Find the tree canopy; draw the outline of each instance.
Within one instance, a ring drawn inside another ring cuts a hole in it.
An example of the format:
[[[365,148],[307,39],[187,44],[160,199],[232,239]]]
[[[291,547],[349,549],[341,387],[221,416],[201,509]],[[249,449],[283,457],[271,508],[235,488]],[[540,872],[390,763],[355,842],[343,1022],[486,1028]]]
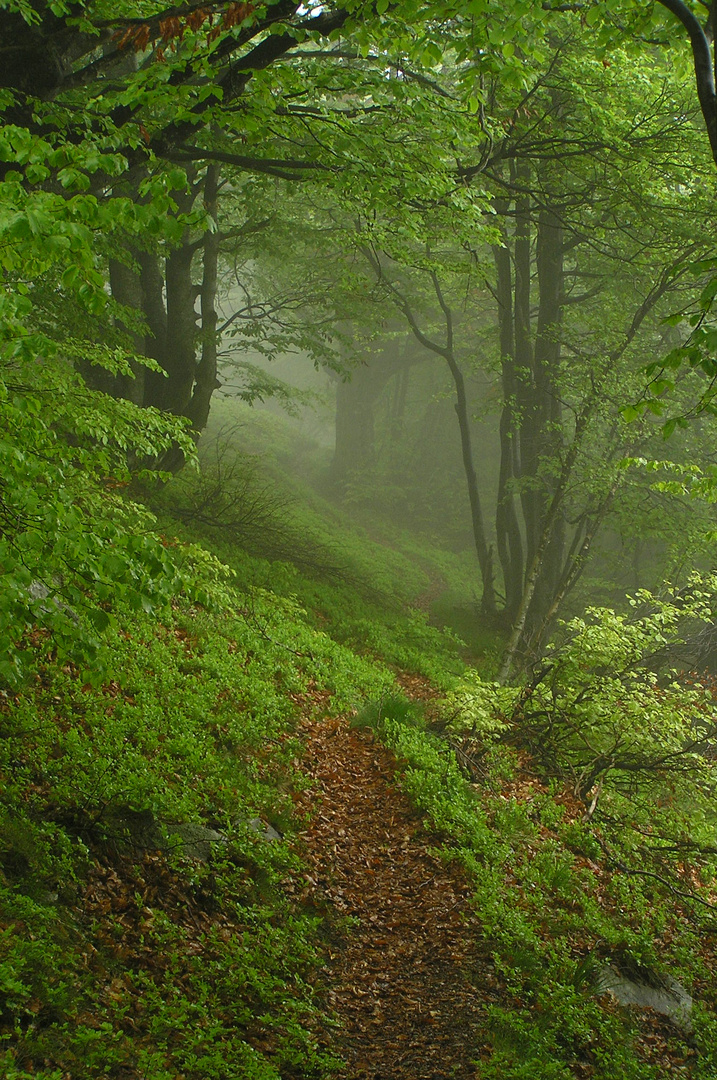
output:
[[[116,458],[81,463],[82,473],[179,468],[204,425],[223,377],[222,335],[268,353],[306,347],[319,365],[351,373],[343,327],[385,320],[397,309],[419,346],[448,362],[456,390],[466,478],[486,612],[496,612],[496,569],[507,620],[538,647],[558,607],[580,575],[599,523],[611,512],[620,484],[605,472],[602,491],[579,479],[601,425],[613,432],[601,452],[613,457],[645,450],[636,428],[615,439],[614,416],[659,414],[684,360],[697,377],[697,398],[708,401],[711,366],[709,250],[695,224],[709,214],[711,182],[695,111],[684,83],[687,55],[671,29],[675,14],[690,36],[698,74],[699,102],[710,140],[709,72],[704,63],[705,32],[684,4],[494,5],[489,3],[297,5],[278,1],[266,4],[136,5],[4,3],[0,11],[3,45],[0,210],[4,363],[12,409],[53,387],[77,386],[77,403],[63,427],[82,446],[93,422]],[[471,443],[466,374],[485,353],[485,303],[490,293],[498,307],[502,453],[494,525],[486,524]],[[655,321],[687,302],[684,267],[696,266],[702,303],[689,339],[663,350]],[[278,390],[232,347],[246,398]],[[32,515],[11,483],[5,515],[24,530]],[[56,438],[56,425],[38,407],[30,439]],[[641,385],[640,364],[656,346],[652,372]],[[224,268],[232,261],[245,269],[228,288]],[[316,272],[322,258],[336,268],[322,284]],[[569,516],[580,524],[570,541],[564,529]],[[135,445],[123,431],[144,428]],[[588,502],[573,501],[581,485]]]

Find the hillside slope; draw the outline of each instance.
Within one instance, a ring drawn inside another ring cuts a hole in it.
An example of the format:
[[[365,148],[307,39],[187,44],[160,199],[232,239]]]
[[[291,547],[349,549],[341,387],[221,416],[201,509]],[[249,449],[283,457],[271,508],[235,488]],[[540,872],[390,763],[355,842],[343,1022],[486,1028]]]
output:
[[[115,540],[123,527],[164,581],[166,597],[149,585],[67,591],[63,580],[34,602],[16,646],[21,662],[0,696],[0,1072],[11,1080],[118,1077],[122,1080],[274,1080],[367,1077],[642,1080],[678,1075],[707,1080],[717,1075],[714,933],[715,857],[713,688],[706,681],[691,687],[657,681],[637,661],[680,627],[666,605],[631,622],[598,611],[579,624],[527,685],[501,690],[464,667],[458,640],[429,626],[419,602],[427,577],[394,535],[389,544],[352,531],[350,520],[300,500],[283,538],[300,535],[302,516],[322,525],[323,546],[306,530],[318,561],[345,553],[334,579],[284,558],[265,559],[214,525],[157,523],[111,491],[116,532],[100,555],[122,569]],[[689,1017],[618,1004],[618,980],[652,989],[654,1002],[676,981],[695,998]],[[195,543],[213,529],[224,564]],[[203,481],[187,475],[180,507],[190,505]]]

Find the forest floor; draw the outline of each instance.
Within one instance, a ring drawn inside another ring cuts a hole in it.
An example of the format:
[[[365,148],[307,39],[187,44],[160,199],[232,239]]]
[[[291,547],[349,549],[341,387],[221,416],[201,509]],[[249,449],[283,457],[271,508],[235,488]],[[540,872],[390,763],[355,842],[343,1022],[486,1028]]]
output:
[[[483,1007],[497,994],[496,979],[470,902],[471,887],[461,870],[440,857],[434,847],[438,841],[396,785],[396,762],[391,753],[376,740],[371,729],[355,730],[346,718],[304,721],[305,750],[304,767],[314,785],[299,796],[298,810],[307,814],[308,825],[301,836],[302,855],[309,868],[301,900],[323,914],[335,931],[327,946],[323,981],[326,1008],[339,1022],[339,1028],[321,1034],[325,1046],[344,1057],[346,1064],[340,1080],[470,1080],[478,1076],[475,1060],[480,1042],[477,1027]],[[475,1000],[475,984],[482,985],[482,1001]]]
[[[496,971],[472,901],[473,888],[461,867],[438,852],[443,837],[433,833],[428,820],[399,788],[400,764],[369,727],[356,726],[350,718],[313,714],[300,722],[305,745],[303,769],[311,783],[295,796],[296,810],[306,823],[297,843],[305,869],[302,879],[289,885],[303,909],[322,917],[325,938],[324,965],[316,988],[329,1022],[316,1033],[322,1048],[344,1060],[335,1080],[479,1080],[482,1065],[492,1057],[487,1013],[491,1005],[510,1005],[510,995],[502,977]],[[632,1011],[640,1057],[672,1075],[686,1073],[688,1060],[675,1042],[676,1031],[666,1019],[648,1008]],[[424,678],[399,673],[397,680],[408,697],[425,703],[430,720],[431,700],[437,693]],[[521,777],[508,786],[518,799],[535,791],[536,779]],[[592,1077],[595,1066],[587,1060],[574,1062],[575,1076]],[[327,706],[329,694],[313,704]]]

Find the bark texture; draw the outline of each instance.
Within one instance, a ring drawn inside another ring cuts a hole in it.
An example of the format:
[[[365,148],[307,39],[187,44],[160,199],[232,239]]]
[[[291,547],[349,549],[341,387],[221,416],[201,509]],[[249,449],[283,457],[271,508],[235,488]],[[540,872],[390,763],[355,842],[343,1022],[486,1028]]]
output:
[[[214,222],[213,228],[198,236],[186,230],[179,244],[168,250],[157,247],[145,249],[127,248],[126,257],[110,260],[110,285],[113,298],[132,313],[128,326],[118,323],[127,335],[127,346],[138,356],[145,356],[157,362],[161,371],[149,371],[139,363],[134,365],[136,379],[104,377],[100,389],[144,407],[152,406],[189,419],[194,432],[199,435],[207,423],[212,394],[219,384],[217,376],[217,318],[216,303],[220,241],[218,226],[219,165],[208,165],[202,178],[190,177],[191,187],[180,201],[180,211],[189,211],[197,197],[201,196]],[[172,458],[171,467],[180,467],[183,461]],[[138,322],[144,325],[144,333],[137,329]]]

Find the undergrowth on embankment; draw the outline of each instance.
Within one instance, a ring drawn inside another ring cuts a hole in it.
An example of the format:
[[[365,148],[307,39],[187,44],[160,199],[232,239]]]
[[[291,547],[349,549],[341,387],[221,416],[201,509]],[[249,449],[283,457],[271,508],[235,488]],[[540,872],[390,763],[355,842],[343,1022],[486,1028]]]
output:
[[[160,619],[121,610],[105,679],[94,687],[74,663],[56,664],[41,630],[30,636],[36,664],[24,688],[4,693],[0,710],[0,1071],[7,1079],[124,1076],[161,1080],[175,1078],[322,1076],[330,1066],[301,1022],[315,1006],[312,984],[317,958],[317,923],[285,899],[281,881],[299,865],[285,840],[266,836],[269,825],[282,835],[293,830],[291,791],[302,783],[294,724],[299,715],[324,709],[330,695],[336,708],[345,708],[390,680],[389,674],[308,627],[297,604],[254,590],[245,595],[226,591],[223,610],[211,612],[182,601]]]
[[[485,935],[485,956],[493,960],[494,984],[475,988],[486,1047],[478,1063],[481,1080],[569,1080],[572,1076],[648,1080],[677,1075],[707,1080],[717,1075],[717,959],[714,946],[716,861],[714,795],[715,682],[709,678],[689,683],[657,679],[644,660],[676,635],[683,617],[710,616],[715,585],[695,579],[677,603],[641,595],[633,619],[597,609],[569,624],[562,645],[550,651],[543,666],[522,686],[504,689],[470,675],[429,718],[404,700],[389,696],[364,709],[355,722],[372,726],[400,761],[402,787],[431,823],[445,858],[461,863],[474,885],[474,905]],[[607,989],[621,978],[664,991],[677,982],[695,998],[691,1013],[678,1010],[670,1019],[650,1009],[619,1006]]]
[[[369,531],[348,512],[296,475],[297,437],[271,415],[247,409],[236,411],[242,422],[223,432],[203,449],[201,473],[187,470],[162,492],[151,490],[147,499],[165,531],[207,547],[235,572],[240,583],[268,590],[275,596],[298,599],[308,624],[361,655],[374,657],[381,663],[424,674],[440,687],[448,688],[464,666],[466,645],[443,618],[439,629],[428,616],[433,592],[461,596],[477,622],[479,606],[472,552],[452,554],[382,520]],[[495,635],[490,633],[482,644],[495,648]]]
[[[71,444],[55,473],[39,464],[14,520],[25,551],[13,542],[3,548],[7,579],[3,632],[15,641],[0,699],[0,1073],[12,1080],[116,1077],[120,1080],[317,1080],[330,1077],[335,1063],[314,1039],[323,998],[321,960],[329,914],[301,908],[286,880],[302,873],[292,795],[304,785],[298,721],[331,711],[371,725],[398,757],[402,787],[429,821],[445,859],[458,860],[471,880],[493,982],[473,985],[482,1032],[475,1065],[482,1080],[650,1080],[675,1075],[711,1080],[717,1073],[714,977],[715,844],[715,689],[707,680],[686,686],[645,662],[680,633],[680,621],[714,619],[715,582],[694,581],[678,603],[638,597],[631,619],[596,610],[567,628],[563,643],[522,686],[499,689],[465,668],[458,639],[429,624],[424,602],[438,576],[458,592],[461,565],[426,548],[420,561],[396,532],[370,538],[318,500],[270,517],[277,547],[274,557],[257,553],[251,531],[235,537],[231,517],[196,519],[202,479],[186,472],[168,503],[156,495],[158,520],[105,484],[107,462]],[[689,1027],[620,1006],[600,989],[607,968],[663,987],[677,979],[696,998]],[[426,714],[396,690],[394,668],[433,682]],[[55,446],[53,430],[8,401],[6,411],[17,425],[30,424],[47,462]]]
[[[196,521],[158,520],[124,493],[138,478],[127,471],[128,448],[142,446],[150,459],[177,443],[189,452],[192,447],[179,423],[167,431],[158,416],[89,392],[67,365],[41,372],[62,407],[50,412],[42,399],[0,383],[0,412],[8,439],[0,444],[1,495],[0,692],[0,1074],[11,1080],[68,1080],[112,1076],[135,1080],[269,1080],[326,1075],[332,1066],[311,1035],[322,930],[315,917],[290,900],[283,883],[301,870],[292,848],[292,793],[303,784],[296,722],[326,708],[349,710],[393,685],[386,662],[420,663],[440,674],[449,658],[458,667],[454,640],[429,627],[424,615],[406,618],[402,607],[415,586],[402,586],[394,570],[407,562],[389,553],[373,579],[354,584],[370,558],[356,539],[361,565],[324,586],[314,536],[303,542],[312,565],[298,559],[300,527],[279,530],[283,559],[252,555],[248,537],[225,531],[214,546],[229,567],[195,542],[207,538]],[[190,472],[165,487],[180,507],[182,483],[202,487],[202,474]],[[140,474],[151,500],[168,476]],[[362,655],[348,647],[351,640],[363,642]]]

